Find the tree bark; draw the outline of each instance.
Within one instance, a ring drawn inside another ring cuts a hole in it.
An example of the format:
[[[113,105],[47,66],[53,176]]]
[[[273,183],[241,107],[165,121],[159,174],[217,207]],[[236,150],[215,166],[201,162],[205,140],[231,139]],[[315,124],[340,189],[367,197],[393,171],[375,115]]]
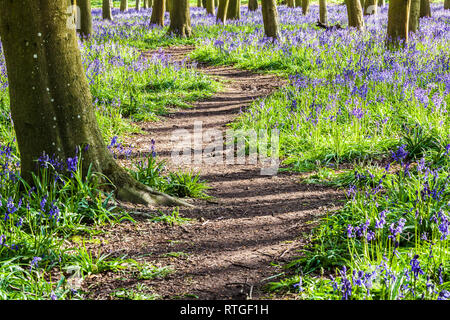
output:
[[[295,5],[294,0],[287,0],[287,7],[293,8]]]
[[[409,28],[409,32],[413,32],[414,33],[418,30],[420,23],[420,1],[422,0],[411,0],[409,15],[409,25],[408,23]]]
[[[258,8],[258,0],[249,0],[248,5],[248,10],[251,11],[256,11]]]
[[[420,7],[420,18],[427,17],[431,17],[431,13],[430,2],[429,0],[421,0]]]
[[[128,0],[121,0],[120,5],[120,11],[124,12],[128,11]]]
[[[227,17],[225,17],[229,20],[238,20],[241,18],[240,14],[240,10],[241,0],[229,0],[228,8],[227,13]]]
[[[309,11],[310,5],[310,0],[302,0],[302,13],[303,15],[307,15]]]
[[[172,0],[172,4],[176,10],[170,10],[170,24],[168,32],[170,34],[174,34],[178,36],[183,38],[190,37],[191,35],[190,9],[189,0]]]
[[[220,23],[224,24],[226,23],[226,19],[229,2],[229,0],[220,0],[217,12],[216,23]]]
[[[79,33],[82,39],[83,38],[89,38],[93,31],[92,23],[91,6],[90,0],[78,0],[78,5],[80,9],[80,26]]]
[[[1,1],[0,2],[0,32],[8,74],[11,112],[21,159],[21,177],[32,184],[32,173],[40,174],[36,161],[43,153],[57,157],[65,162],[67,158],[74,157],[77,148],[84,150],[82,154],[83,173],[86,173],[90,164],[93,170],[106,176],[116,188],[116,195],[118,199],[144,204],[178,204],[183,202],[151,189],[133,179],[115,161],[107,148],[97,123],[90,90],[82,63],[76,33],[68,20],[67,7],[67,0],[49,0],[29,1],[25,7],[22,1]]]
[[[319,0],[319,20],[322,24],[327,25],[328,25],[328,18],[327,5],[327,1],[325,0]]]
[[[140,10],[140,0],[136,0],[135,8],[137,12],[138,11]]]
[[[165,3],[165,0],[153,0],[152,14],[151,17],[150,22],[151,24],[155,24],[160,26],[164,26]]]
[[[444,9],[450,9],[450,0],[445,0],[444,3]]]
[[[377,14],[377,8],[378,8],[377,4],[377,0],[365,0],[364,7],[364,15],[370,15]]]
[[[348,16],[348,23],[349,27],[353,27],[359,29],[363,29],[364,27],[364,23],[362,10],[361,5],[359,0],[346,0],[346,4]]]
[[[106,20],[113,20],[112,11],[112,0],[103,0],[102,3],[102,18]]]
[[[385,0],[378,0],[378,6],[383,7],[385,6]]]
[[[172,11],[173,1],[171,0],[166,0],[166,5],[165,9],[166,7],[166,12],[169,12],[170,14],[171,9]]]
[[[389,47],[397,47],[401,44],[408,42],[408,25],[410,6],[410,0],[390,0],[389,5],[388,18],[387,37],[386,42]]]
[[[278,14],[276,4],[276,0],[262,0],[262,12],[265,34],[266,36],[275,39],[279,38],[279,31]]]
[[[214,0],[207,0],[207,4],[206,9],[207,13],[210,14],[214,15],[215,13],[215,5]]]
[[[293,1],[295,2],[295,7],[301,7],[302,5],[302,0],[297,0]]]

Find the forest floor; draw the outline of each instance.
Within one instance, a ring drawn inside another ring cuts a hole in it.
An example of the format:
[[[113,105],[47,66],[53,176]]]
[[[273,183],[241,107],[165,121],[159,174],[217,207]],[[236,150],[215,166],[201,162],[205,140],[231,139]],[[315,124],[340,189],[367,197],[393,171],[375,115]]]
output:
[[[137,206],[128,206],[137,223],[128,222],[105,228],[99,238],[100,244],[87,244],[92,250],[105,252],[117,256],[125,254],[129,258],[159,266],[170,266],[174,271],[163,278],[142,280],[129,273],[118,274],[113,272],[93,275],[84,281],[83,287],[91,299],[108,299],[117,289],[132,290],[139,284],[164,299],[188,298],[211,299],[260,299],[269,297],[263,288],[266,283],[277,280],[276,275],[284,272],[282,265],[300,254],[299,250],[309,242],[311,229],[319,218],[340,208],[345,192],[327,187],[301,183],[299,174],[279,171],[275,176],[260,175],[260,165],[245,164],[237,165],[209,165],[204,163],[193,168],[191,164],[181,169],[199,171],[202,179],[207,181],[211,188],[208,193],[214,198],[209,200],[193,199],[194,208],[180,208],[180,217],[193,219],[183,225],[170,225],[152,222],[143,215],[156,210]],[[255,99],[269,95],[284,85],[285,80],[274,75],[253,73],[228,66],[212,66],[197,64],[196,69],[223,82],[223,90],[212,97],[196,102],[191,109],[175,110],[161,121],[140,123],[144,133],[132,136],[127,142],[133,146],[135,151],[149,152],[152,138],[156,140],[156,149],[159,159],[166,159],[169,170],[180,169],[170,160],[173,147],[172,134],[176,129],[186,129],[192,133],[195,122],[201,121],[203,129],[214,129],[224,132],[229,124]],[[164,52],[170,55],[172,61],[181,61],[194,48],[186,46],[165,48]],[[174,210],[167,208],[157,208],[164,212]],[[145,52],[148,57],[155,52]]]

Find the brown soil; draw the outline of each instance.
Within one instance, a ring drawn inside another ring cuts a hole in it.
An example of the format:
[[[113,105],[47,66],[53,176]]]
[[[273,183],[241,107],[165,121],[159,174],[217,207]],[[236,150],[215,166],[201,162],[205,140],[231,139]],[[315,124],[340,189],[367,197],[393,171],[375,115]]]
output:
[[[162,279],[140,280],[129,273],[120,274],[110,273],[89,277],[83,285],[93,299],[108,299],[111,292],[119,288],[134,288],[140,282],[165,299],[188,298],[194,295],[201,299],[260,299],[268,295],[262,290],[265,283],[278,279],[273,276],[284,271],[279,265],[299,255],[299,250],[308,242],[312,224],[320,217],[338,208],[344,195],[341,191],[319,186],[302,184],[296,174],[279,172],[276,176],[262,176],[258,165],[212,165],[202,164],[194,169],[200,171],[202,179],[207,180],[210,187],[209,194],[215,198],[211,201],[201,200],[190,201],[197,207],[193,209],[180,208],[180,216],[194,219],[188,224],[173,226],[150,222],[140,214],[136,215],[137,224],[123,223],[107,229],[105,234],[101,236],[103,252],[109,252],[116,256],[125,254],[130,258],[162,266],[172,266],[175,272]],[[255,99],[269,95],[284,85],[284,80],[274,75],[257,74],[227,66],[211,66],[197,65],[201,72],[224,81],[224,90],[210,98],[195,103],[194,108],[179,110],[157,123],[149,122],[140,124],[146,134],[134,136],[129,142],[139,151],[148,152],[152,138],[156,140],[157,151],[160,158],[166,159],[171,170],[178,168],[169,160],[172,148],[171,135],[174,130],[184,128],[192,132],[194,121],[203,121],[203,128],[225,130],[237,115]],[[189,47],[172,47],[164,50],[175,62],[182,59],[193,49]],[[144,208],[137,206],[127,206],[131,211],[136,213],[155,212],[155,208]],[[170,252],[184,252],[182,257],[167,257]],[[162,212],[172,212],[170,208],[161,208]],[[191,170],[193,165],[182,167]]]

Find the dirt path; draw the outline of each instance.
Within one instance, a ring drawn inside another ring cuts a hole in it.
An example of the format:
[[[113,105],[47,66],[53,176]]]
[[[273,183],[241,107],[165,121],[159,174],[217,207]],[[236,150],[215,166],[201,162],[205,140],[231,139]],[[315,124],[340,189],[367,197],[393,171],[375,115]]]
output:
[[[215,197],[214,201],[195,200],[196,209],[180,209],[180,216],[196,219],[191,224],[173,227],[149,222],[142,218],[137,224],[125,223],[109,229],[103,239],[102,250],[118,255],[126,254],[131,258],[164,266],[171,265],[175,272],[163,279],[139,280],[130,275],[105,274],[88,280],[85,285],[92,294],[91,298],[107,298],[111,291],[117,288],[133,288],[137,283],[142,283],[166,299],[178,297],[187,298],[194,295],[201,299],[256,299],[265,297],[261,286],[274,279],[266,279],[284,270],[270,263],[283,263],[298,255],[298,249],[306,244],[311,226],[310,222],[329,211],[336,210],[343,193],[330,188],[301,184],[295,174],[279,173],[275,176],[261,176],[258,165],[202,165],[197,168],[211,187],[209,194]],[[226,66],[199,66],[200,71],[225,81],[225,89],[211,98],[195,103],[195,108],[175,112],[161,122],[142,124],[146,134],[137,136],[130,140],[139,151],[148,152],[152,137],[155,141],[159,157],[167,159],[172,170],[178,167],[170,163],[170,154],[173,146],[171,135],[174,130],[184,128],[192,132],[194,121],[202,121],[204,128],[222,130],[247,106],[255,99],[269,95],[283,85],[283,80],[273,75],[260,75]],[[182,59],[193,49],[187,47],[165,49],[175,62]],[[170,252],[184,252],[182,257],[167,257]]]

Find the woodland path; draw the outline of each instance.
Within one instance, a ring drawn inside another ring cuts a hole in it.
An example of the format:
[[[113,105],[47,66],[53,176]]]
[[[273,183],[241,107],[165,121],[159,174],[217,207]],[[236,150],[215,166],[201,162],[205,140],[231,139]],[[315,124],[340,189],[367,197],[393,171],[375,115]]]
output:
[[[101,251],[117,255],[126,254],[130,258],[163,266],[172,266],[175,271],[164,279],[140,280],[129,274],[118,275],[111,273],[90,277],[84,285],[94,299],[108,299],[109,293],[118,288],[133,288],[141,282],[164,299],[181,298],[188,299],[194,295],[201,299],[260,299],[268,296],[262,289],[264,284],[277,279],[270,277],[285,271],[276,264],[282,264],[299,255],[298,251],[308,242],[312,223],[320,217],[338,208],[344,196],[343,192],[331,188],[299,183],[299,175],[281,172],[274,176],[262,176],[258,165],[202,165],[193,169],[200,170],[202,180],[206,180],[211,188],[208,193],[214,197],[214,201],[194,200],[195,209],[180,208],[180,216],[194,219],[192,223],[179,226],[171,226],[147,221],[144,217],[137,216],[137,224],[123,223],[107,229],[106,236],[102,235]],[[128,141],[138,150],[148,153],[152,139],[156,139],[156,148],[159,158],[167,159],[169,169],[177,169],[169,160],[172,148],[171,135],[174,130],[184,128],[192,132],[194,121],[203,121],[203,128],[225,131],[230,122],[255,99],[271,94],[284,84],[284,80],[274,75],[258,74],[228,66],[210,66],[199,64],[196,68],[201,72],[224,81],[224,90],[211,97],[195,103],[193,108],[177,110],[162,121],[142,123],[144,134],[134,136]],[[172,47],[163,49],[165,53],[170,55],[172,61],[181,61],[191,51],[193,47]],[[180,257],[167,257],[170,252],[182,252],[188,255]],[[148,208],[133,206],[130,210],[145,212]],[[163,208],[164,213],[173,210]],[[146,52],[147,57],[155,52]]]

